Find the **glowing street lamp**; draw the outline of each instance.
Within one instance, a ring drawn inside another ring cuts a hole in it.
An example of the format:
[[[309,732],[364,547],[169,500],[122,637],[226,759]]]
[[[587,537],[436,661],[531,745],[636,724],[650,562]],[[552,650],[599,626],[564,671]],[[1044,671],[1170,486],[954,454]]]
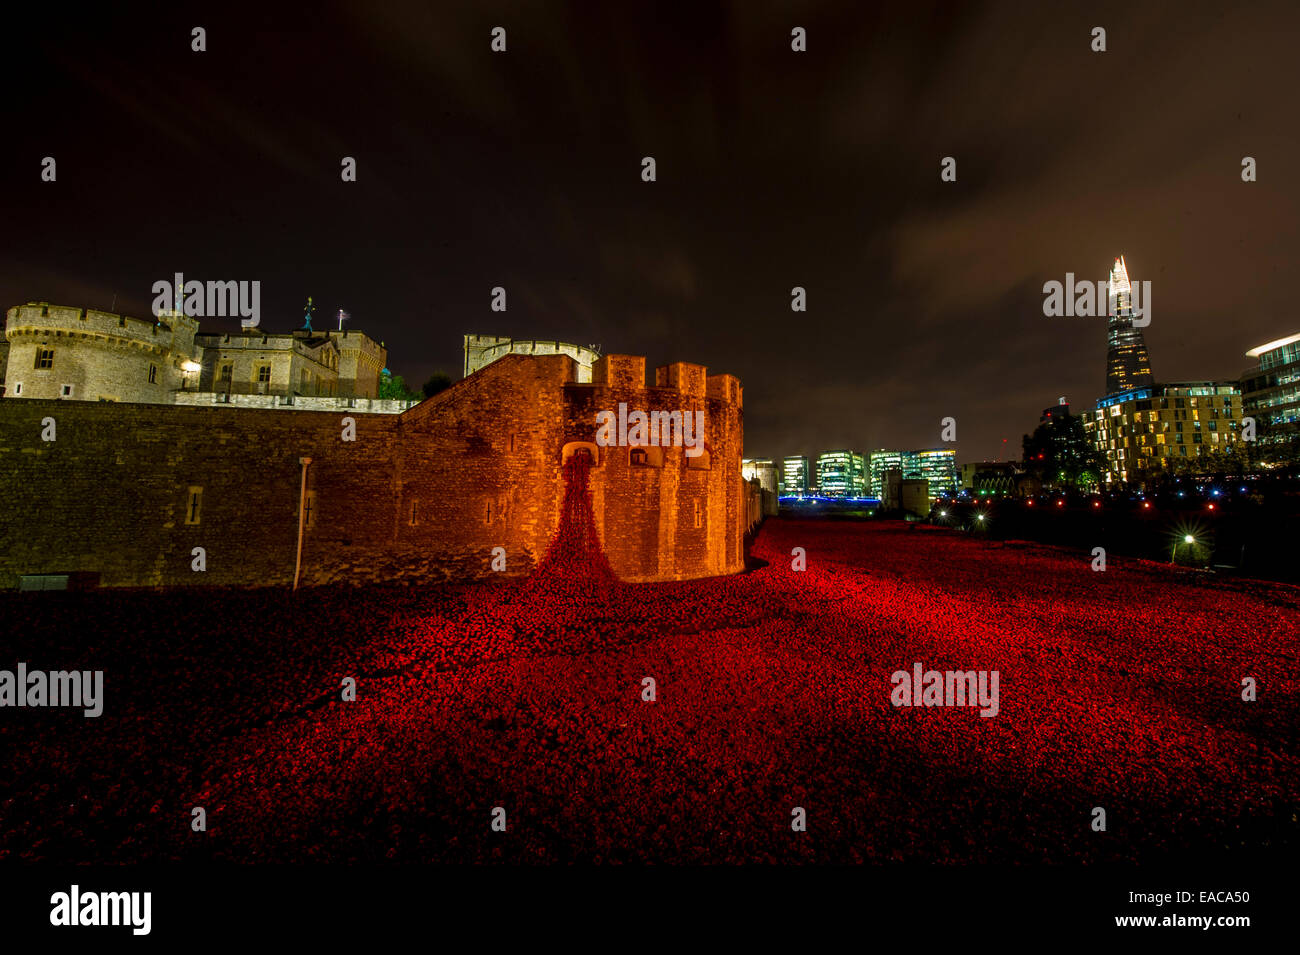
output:
[[[1191,534],[1185,534],[1181,542],[1191,545],[1195,545],[1195,537]],[[1173,553],[1171,557],[1171,565],[1175,563],[1176,559],[1177,548],[1179,541],[1176,540],[1174,544]]]

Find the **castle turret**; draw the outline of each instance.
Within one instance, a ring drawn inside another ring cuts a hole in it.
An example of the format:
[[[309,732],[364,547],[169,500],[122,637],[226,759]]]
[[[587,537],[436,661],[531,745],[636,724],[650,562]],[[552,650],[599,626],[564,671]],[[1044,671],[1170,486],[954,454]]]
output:
[[[197,383],[194,340],[198,321],[175,312],[163,312],[156,318],[143,319],[104,311],[34,302],[7,310],[5,336],[10,349],[5,379],[7,397],[170,403],[174,391]]]

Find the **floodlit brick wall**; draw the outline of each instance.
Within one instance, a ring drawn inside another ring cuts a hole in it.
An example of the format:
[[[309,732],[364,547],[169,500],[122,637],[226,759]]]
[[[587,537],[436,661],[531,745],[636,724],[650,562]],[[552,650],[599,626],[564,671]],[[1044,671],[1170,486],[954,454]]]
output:
[[[565,388],[566,403],[564,443],[595,441],[597,412],[617,412],[621,402],[631,411],[705,411],[705,454],[691,460],[683,447],[649,448],[646,465],[633,463],[631,447],[601,447],[592,476],[593,501],[598,527],[612,567],[622,580],[637,581],[684,579],[738,572],[744,568],[743,537],[748,521],[748,501],[741,473],[743,423],[738,382],[731,375],[707,376],[705,367],[679,362],[656,370],[656,387],[646,387],[644,358],[609,354],[595,363],[591,385],[571,384]]]
[[[395,550],[401,561],[415,561],[419,555],[433,554],[436,565],[455,557],[472,576],[491,574],[492,550],[498,546],[506,550],[506,574],[527,574],[542,557],[557,528],[563,491],[559,444],[563,386],[576,372],[575,362],[567,356],[529,357],[509,354],[399,416],[405,437],[396,475],[400,517]]]
[[[565,451],[587,446],[595,450],[592,491],[598,529],[615,573],[629,581],[679,579],[737,572],[744,567],[743,538],[751,510],[740,474],[742,431],[739,384],[729,376],[707,376],[701,366],[675,365],[656,373],[656,381],[683,382],[691,391],[645,386],[644,359],[609,355],[596,383],[579,385],[572,357],[508,355],[401,415],[353,414],[356,441],[342,441],[344,412],[0,400],[0,588],[13,589],[23,574],[90,573],[105,586],[279,585],[292,583],[298,525],[300,457],[310,457],[311,516],[303,538],[303,585],[391,580],[465,580],[492,576],[493,548],[505,549],[507,575],[528,574],[544,554],[559,525]],[[650,465],[633,464],[628,447],[594,448],[597,411],[615,410],[622,400],[633,410],[706,411],[706,455],[691,463],[680,446],[658,449]],[[188,522],[192,488],[203,488],[197,523]],[[206,572],[192,571],[194,547],[206,548]],[[55,419],[55,442],[41,439],[45,418]]]

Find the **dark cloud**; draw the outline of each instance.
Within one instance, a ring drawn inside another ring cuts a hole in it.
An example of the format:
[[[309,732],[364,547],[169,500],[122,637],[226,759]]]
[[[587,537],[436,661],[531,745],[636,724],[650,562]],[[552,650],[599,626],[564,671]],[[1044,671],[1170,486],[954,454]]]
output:
[[[1153,281],[1154,322],[1146,332],[1158,378],[1236,377],[1249,347],[1300,329],[1291,294],[1300,194],[1293,102],[1300,74],[1292,47],[1300,17],[1294,4],[809,4],[737,2],[728,4],[362,4],[294,10],[168,6],[163,12],[101,10],[69,23],[61,10],[13,21],[1,186],[0,292],[6,305],[34,299],[148,311],[151,282],[179,270],[197,276],[262,280],[269,328],[297,325],[305,297],[351,309],[355,324],[387,342],[392,366],[413,379],[460,367],[460,335],[479,331],[564,339],[736,373],[745,385],[748,452],[773,456],[834,446],[935,445],[941,416],[958,418],[961,458],[1001,455],[1060,394],[1086,407],[1104,387],[1104,328],[1097,320],[1044,318],[1041,285],[1070,271],[1096,280],[1122,252],[1134,278]],[[508,287],[511,311],[498,316],[487,308],[492,285]],[[1238,171],[1243,155],[1258,159],[1260,182],[1243,185]],[[43,155],[59,159],[59,183],[37,181]],[[357,157],[359,182],[338,181],[341,156]],[[506,26],[510,52],[490,53],[489,30]],[[207,27],[209,52],[189,52],[191,26]],[[808,288],[808,314],[788,310],[793,285]],[[939,159],[957,157],[958,183],[939,182]],[[659,182],[640,182],[641,156],[656,156]],[[808,29],[809,53],[789,52],[794,25]],[[1093,26],[1107,28],[1108,52],[1088,50]]]

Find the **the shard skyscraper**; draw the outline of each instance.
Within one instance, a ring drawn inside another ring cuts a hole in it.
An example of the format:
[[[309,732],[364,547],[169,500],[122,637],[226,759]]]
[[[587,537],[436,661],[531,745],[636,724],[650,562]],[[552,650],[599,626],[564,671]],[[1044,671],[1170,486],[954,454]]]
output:
[[[1107,372],[1106,395],[1152,386],[1153,380],[1147,347],[1141,329],[1133,325],[1131,286],[1123,256],[1116,259],[1110,274],[1108,294],[1109,303]]]

